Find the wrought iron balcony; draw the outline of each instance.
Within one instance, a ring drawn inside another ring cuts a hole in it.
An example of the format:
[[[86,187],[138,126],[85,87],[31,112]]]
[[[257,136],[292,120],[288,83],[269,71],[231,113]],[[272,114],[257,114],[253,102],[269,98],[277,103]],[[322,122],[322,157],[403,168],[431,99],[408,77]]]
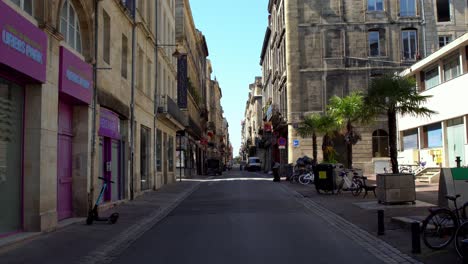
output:
[[[183,125],[186,125],[186,117],[177,104],[170,96],[166,95],[161,95],[160,97],[159,95],[158,109],[158,113],[161,114],[169,115],[178,122]]]

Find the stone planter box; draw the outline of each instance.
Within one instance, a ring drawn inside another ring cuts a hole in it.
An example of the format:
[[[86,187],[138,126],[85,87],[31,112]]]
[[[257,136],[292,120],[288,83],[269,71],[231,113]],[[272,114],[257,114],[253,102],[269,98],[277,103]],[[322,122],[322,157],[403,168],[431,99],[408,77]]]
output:
[[[377,174],[377,194],[378,202],[386,204],[410,202],[414,204],[416,200],[416,196],[415,179],[413,174],[399,173],[401,174]]]

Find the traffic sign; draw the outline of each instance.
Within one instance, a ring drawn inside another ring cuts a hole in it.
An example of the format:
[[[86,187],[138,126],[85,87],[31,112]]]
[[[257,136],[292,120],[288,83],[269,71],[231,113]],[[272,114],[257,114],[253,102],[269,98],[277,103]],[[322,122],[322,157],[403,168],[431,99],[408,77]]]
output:
[[[293,140],[293,147],[299,147],[299,140],[295,139],[297,140]]]
[[[284,149],[287,148],[283,145],[280,145],[278,148],[278,149],[282,150],[280,149]]]
[[[286,139],[282,137],[281,136],[278,140],[278,145],[281,146],[286,146]]]

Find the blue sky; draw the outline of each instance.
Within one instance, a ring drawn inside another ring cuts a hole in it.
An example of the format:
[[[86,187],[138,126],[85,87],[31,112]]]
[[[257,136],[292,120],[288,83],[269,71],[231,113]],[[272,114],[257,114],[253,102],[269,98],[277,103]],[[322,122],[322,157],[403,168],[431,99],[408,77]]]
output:
[[[227,119],[229,123],[229,129],[234,156],[238,155],[241,139],[241,121],[244,117],[245,105],[249,90],[249,84],[253,83],[256,76],[261,76],[260,55],[268,19],[268,0],[239,0],[233,1],[217,0],[191,0],[190,3],[196,27],[205,35],[210,55],[209,56],[213,66],[213,73],[212,78],[216,77],[221,87],[223,95],[221,102]]]

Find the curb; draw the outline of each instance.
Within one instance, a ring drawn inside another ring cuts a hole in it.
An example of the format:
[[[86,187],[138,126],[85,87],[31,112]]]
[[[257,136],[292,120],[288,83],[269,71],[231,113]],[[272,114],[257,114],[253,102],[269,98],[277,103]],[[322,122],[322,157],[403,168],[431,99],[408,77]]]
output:
[[[198,189],[201,183],[197,182],[193,186],[183,193],[171,204],[156,211],[142,220],[132,225],[112,240],[112,242],[97,249],[81,259],[78,263],[85,264],[110,263],[139,238],[162,220],[182,202],[190,195]]]

